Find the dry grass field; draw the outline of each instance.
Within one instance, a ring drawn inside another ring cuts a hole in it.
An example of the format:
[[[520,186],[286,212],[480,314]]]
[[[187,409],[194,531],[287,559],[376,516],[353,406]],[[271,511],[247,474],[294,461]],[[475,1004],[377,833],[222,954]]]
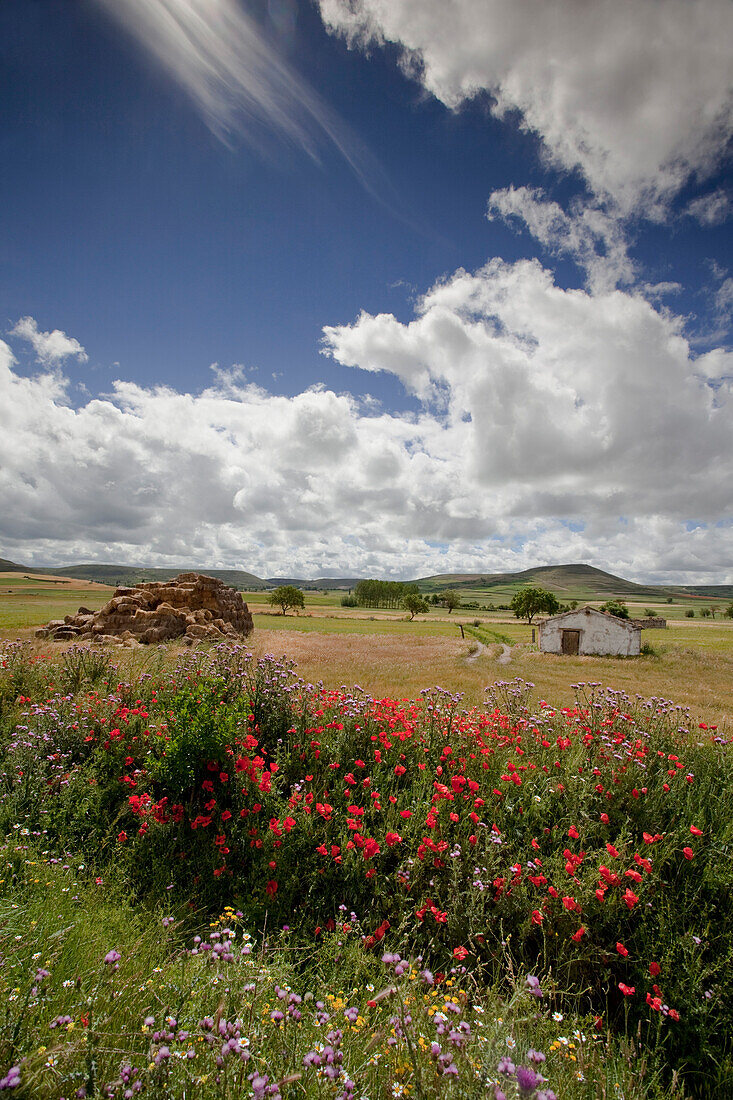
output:
[[[254,652],[292,658],[305,680],[335,686],[356,684],[378,696],[414,697],[422,688],[436,686],[465,693],[466,703],[480,703],[492,682],[520,677],[536,685],[535,695],[561,707],[573,701],[573,683],[595,681],[634,695],[662,697],[690,707],[696,719],[723,727],[733,735],[733,621],[725,619],[670,620],[669,629],[644,631],[643,640],[654,652],[632,659],[556,656],[539,653],[531,644],[531,627],[505,616],[476,615],[488,628],[509,638],[512,648],[496,644],[479,645],[468,633],[462,641],[458,623],[471,623],[473,614],[432,614],[410,623],[400,612],[366,612],[362,609],[340,609],[331,601],[306,608],[306,614],[281,616],[266,613],[263,604],[256,608],[255,631],[249,642]],[[0,573],[0,638],[33,638],[33,627],[76,610],[81,603],[96,609],[109,599],[112,589],[95,583],[67,579],[55,584],[52,578]],[[154,656],[146,651],[120,652],[119,661],[147,661]],[[61,645],[35,642],[39,652],[61,652]],[[173,659],[178,649],[171,647],[168,659]]]
[[[465,693],[467,703],[482,702],[486,687],[497,681],[520,677],[535,684],[535,695],[561,707],[573,703],[572,683],[596,681],[634,695],[663,697],[690,708],[697,720],[726,727],[733,735],[733,623],[710,625],[700,624],[697,629],[700,639],[675,641],[671,630],[648,633],[672,635],[665,643],[652,642],[657,654],[628,659],[587,657],[566,657],[542,654],[528,644],[511,647],[508,663],[500,663],[501,645],[486,646],[478,655],[471,656],[472,642],[457,639],[291,633],[256,631],[251,644],[257,654],[269,653],[294,659],[302,676],[310,681],[322,680],[329,686],[358,684],[374,694],[401,697],[414,696],[420,689],[436,685]],[[708,631],[716,637],[706,639]]]

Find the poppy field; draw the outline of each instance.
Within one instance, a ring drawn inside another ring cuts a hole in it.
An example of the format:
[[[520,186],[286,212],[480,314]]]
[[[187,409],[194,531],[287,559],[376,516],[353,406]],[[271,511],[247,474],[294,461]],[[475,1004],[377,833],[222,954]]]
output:
[[[0,731],[2,742],[0,979],[5,1005],[0,1024],[0,1089],[31,1096],[418,1097],[567,1098],[716,1097],[733,1092],[733,909],[731,902],[733,808],[730,741],[668,700],[632,697],[594,683],[576,684],[574,705],[556,708],[520,679],[493,684],[479,708],[436,686],[411,699],[376,698],[357,687],[335,689],[304,682],[291,664],[232,646],[184,653],[173,670],[163,666],[126,678],[107,653],[74,647],[52,662],[22,643],[5,643],[0,658]]]

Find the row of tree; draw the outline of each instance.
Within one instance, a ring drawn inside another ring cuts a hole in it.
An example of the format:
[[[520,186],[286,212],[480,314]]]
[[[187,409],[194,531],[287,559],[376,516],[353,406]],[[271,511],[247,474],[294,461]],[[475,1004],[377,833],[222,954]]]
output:
[[[419,595],[418,585],[413,582],[401,582],[370,579],[358,581],[354,589],[354,597],[358,607],[381,608],[402,608],[405,597],[409,595]]]
[[[716,613],[720,613],[722,616],[733,619],[733,602],[725,608],[718,606],[701,607],[696,610],[700,617],[706,618],[710,617],[715,618]],[[686,617],[691,618],[695,616],[695,609],[689,608],[685,613]]]
[[[341,605],[408,610],[411,616],[429,611],[429,603],[420,595],[418,587],[415,583],[369,580],[362,580],[356,584],[353,597],[344,597]],[[530,624],[537,613],[553,614],[576,608],[578,602],[574,600],[566,605],[561,605],[553,593],[538,586],[525,586],[516,592],[512,598],[510,606],[517,618],[526,618]],[[267,596],[270,605],[280,607],[284,615],[289,608],[297,609],[304,607],[303,591],[293,586],[279,586]],[[461,599],[458,593],[450,589],[430,597],[430,602],[433,606],[440,604],[448,609],[449,614],[454,609],[461,606]],[[620,599],[612,599],[601,605],[600,610],[624,619],[629,619],[629,611],[625,601]],[[702,617],[714,616],[717,611],[729,618],[733,618],[733,602],[726,608],[714,607],[698,609]],[[653,617],[655,612],[647,607],[645,617]],[[694,617],[694,610],[689,609],[685,612],[688,617]]]

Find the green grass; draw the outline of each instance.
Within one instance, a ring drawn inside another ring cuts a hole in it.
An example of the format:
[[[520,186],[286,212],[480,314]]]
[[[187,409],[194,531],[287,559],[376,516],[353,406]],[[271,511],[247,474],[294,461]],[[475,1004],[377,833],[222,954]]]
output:
[[[83,604],[95,610],[109,599],[114,590],[94,584],[54,577],[26,576],[19,573],[0,573],[0,631],[24,630],[73,613]],[[299,618],[291,614],[286,617],[287,626],[262,612],[271,610],[264,592],[242,592],[243,596],[261,626],[270,629],[280,629],[368,633],[400,633],[403,628],[397,625],[405,614],[398,610],[341,608],[342,592],[305,593],[305,614]],[[733,621],[718,617],[706,620],[699,618],[700,607],[715,605],[722,608],[731,601],[704,599],[677,599],[670,605],[662,600],[641,597],[627,602],[632,616],[642,618],[647,607],[671,621],[682,620],[691,633],[673,635],[684,644],[695,644],[699,628],[721,628],[723,634],[705,634],[705,645],[727,646],[725,630]],[[514,642],[531,640],[531,628],[512,617],[511,611],[484,612],[460,607],[450,614],[444,609],[432,606],[427,620],[421,617],[410,625],[410,629],[420,623],[421,631],[450,636],[459,622],[470,623],[473,618],[480,618],[484,626],[509,637]],[[515,583],[490,588],[461,588],[463,601],[485,604],[508,603],[518,587]],[[557,591],[561,599],[576,598],[581,603],[590,602],[599,605],[598,593],[578,587],[567,593]],[[329,619],[331,626],[314,625],[318,616],[332,612],[339,619]],[[690,621],[684,617],[689,607],[695,609],[696,617]],[[351,627],[344,627],[341,620],[358,624]],[[434,624],[426,629],[426,620]]]
[[[642,634],[642,641],[650,644],[661,653],[669,646],[686,647],[712,652],[733,654],[733,619],[704,620],[698,619],[693,620],[683,619],[680,623],[662,630],[645,629]]]
[[[62,589],[51,591],[45,588],[27,589],[11,596],[4,592],[5,587],[4,582],[0,587],[0,631],[21,630],[42,625],[50,620],[63,618],[67,614],[75,614],[79,607],[83,605],[95,610],[101,607],[110,599],[112,591],[75,589],[71,590]]]
[[[330,634],[361,634],[366,635],[377,634],[389,636],[398,635],[417,638],[427,636],[460,637],[460,629],[455,621],[451,623],[422,619],[416,619],[411,622],[405,618],[386,619],[378,618],[371,619],[353,616],[345,617],[309,617],[308,614],[297,616],[291,614],[284,616],[259,614],[255,612],[253,616],[256,629],[283,631],[314,632]]]
[[[19,1064],[23,1096],[52,1100],[86,1089],[87,1095],[121,1094],[120,1073],[130,1066],[143,1098],[230,1100],[253,1097],[249,1076],[256,1071],[280,1083],[283,1100],[313,1100],[338,1094],[304,1058],[334,1041],[327,1036],[339,1028],[343,1069],[362,1095],[378,1100],[413,1095],[417,1069],[422,1100],[484,1098],[499,1061],[509,1050],[518,1063],[531,1048],[547,1051],[543,1072],[561,1100],[594,1100],[602,1083],[609,1097],[623,1093],[627,1100],[662,1097],[653,1067],[642,1068],[635,1045],[595,1033],[591,1019],[566,1011],[562,1019],[554,1020],[547,1005],[538,1005],[518,975],[512,996],[477,987],[468,975],[436,987],[424,984],[416,965],[397,981],[391,969],[362,950],[359,924],[342,925],[305,951],[281,931],[255,940],[232,908],[212,923],[196,923],[189,914],[163,925],[164,911],[147,912],[105,878],[99,884],[77,865],[65,870],[27,847],[10,842],[0,853],[6,871],[12,867],[14,881],[0,880],[0,947],[4,961],[0,983],[6,1006],[0,1029],[1,1069]],[[436,1037],[435,1014],[447,1004],[460,1008],[455,1024],[465,1019],[472,1033],[465,1049],[454,1052],[462,1083],[438,1075],[426,1050]],[[224,1020],[241,1039],[247,1062],[232,1051],[222,1068],[215,1065],[222,1043],[209,1044],[207,1021]],[[216,962],[206,953],[191,954],[196,932],[208,946],[227,938],[235,952],[231,962]],[[393,1018],[412,1016],[413,1045],[395,1035]],[[271,1013],[287,1006],[290,993],[299,1014],[277,1023]],[[39,967],[48,972],[34,997],[27,996]],[[102,961],[112,948],[120,955],[116,968]],[[344,1013],[351,1007],[357,1010],[352,1024]],[[284,1005],[276,991],[286,991]]]

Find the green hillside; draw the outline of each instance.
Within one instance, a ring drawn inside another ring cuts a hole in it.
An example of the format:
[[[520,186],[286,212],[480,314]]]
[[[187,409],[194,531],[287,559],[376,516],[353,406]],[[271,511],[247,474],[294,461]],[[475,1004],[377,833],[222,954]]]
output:
[[[628,581],[586,564],[571,564],[567,565],[534,567],[517,573],[485,574],[446,574],[423,578],[417,581],[422,591],[433,593],[449,587],[462,591],[467,590],[484,593],[487,598],[510,596],[522,585],[535,584],[553,591],[560,599],[603,600],[613,597],[643,599],[659,599],[674,594],[675,590],[663,586],[641,585]]]
[[[733,585],[644,585],[629,581],[587,564],[576,564],[540,566],[514,573],[492,573],[439,574],[416,579],[420,589],[426,596],[450,588],[458,590],[464,601],[474,600],[496,604],[507,604],[519,587],[535,584],[552,591],[562,603],[572,600],[598,602],[619,598],[636,602],[673,600],[677,601],[732,600]],[[353,589],[361,578],[353,577],[303,579],[292,577],[271,577],[264,579],[244,570],[222,570],[199,566],[162,568],[88,563],[59,567],[28,567],[0,557],[0,572],[46,574],[92,581],[113,586],[168,580],[182,572],[202,572],[242,591],[266,591],[280,585],[291,584],[307,591],[341,591]]]
[[[355,577],[330,578],[318,578],[314,580],[306,580],[290,577],[266,578],[265,583],[270,586],[292,585],[307,590],[317,591],[348,590],[352,589],[362,578]]]
[[[29,572],[33,572],[28,567],[19,565],[7,559],[0,557],[0,573],[11,572],[20,572],[24,573]]]
[[[466,600],[472,597],[497,603],[509,601],[518,588],[530,584],[538,585],[555,593],[561,601],[575,600],[596,602],[616,598],[638,602],[651,601],[713,599],[730,599],[733,594],[733,585],[690,586],[637,584],[586,564],[576,563],[567,565],[539,566],[515,573],[485,574],[442,574],[421,578],[417,582],[421,590],[428,594],[450,588],[457,589]]]
[[[268,588],[267,582],[246,571],[209,569],[201,566],[161,568],[154,568],[109,564],[100,564],[89,563],[62,567],[34,569],[34,573],[41,574],[45,573],[94,581],[116,587],[122,585],[130,586],[144,582],[169,580],[183,572],[200,572],[219,579],[228,585],[241,590],[256,590]],[[13,571],[17,571],[18,567],[13,567]]]
[[[689,596],[696,596],[701,598],[710,597],[715,597],[733,599],[733,585],[704,585],[700,586],[685,586],[680,590]]]

